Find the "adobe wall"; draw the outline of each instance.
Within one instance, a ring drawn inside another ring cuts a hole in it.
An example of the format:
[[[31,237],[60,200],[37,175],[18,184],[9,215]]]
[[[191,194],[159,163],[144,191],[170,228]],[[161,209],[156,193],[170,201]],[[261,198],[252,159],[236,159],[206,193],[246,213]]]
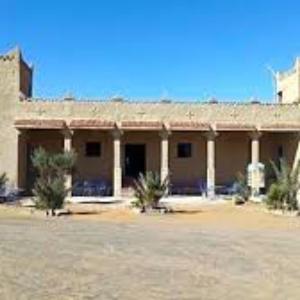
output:
[[[14,126],[14,122],[18,105],[19,95],[19,61],[20,57],[18,52],[13,52],[4,56],[0,56],[0,173],[6,172],[11,181],[12,184],[16,185],[18,180],[17,172],[18,152],[18,140],[17,138],[18,134]]]
[[[73,177],[73,181],[80,180],[90,180],[101,179],[106,181],[111,184],[112,183],[113,169],[113,141],[112,136],[109,132],[94,130],[88,131],[74,131],[72,143],[73,148],[77,155],[77,159],[76,168]],[[86,157],[85,148],[87,142],[97,142],[101,143],[101,155],[98,157]]]
[[[182,184],[192,187],[196,187],[201,181],[205,183],[206,179],[206,140],[204,136],[199,132],[173,132],[169,139],[169,161],[170,177],[171,181],[175,186],[177,185],[182,186]],[[192,156],[187,158],[179,158],[177,151],[177,143],[192,143]]]

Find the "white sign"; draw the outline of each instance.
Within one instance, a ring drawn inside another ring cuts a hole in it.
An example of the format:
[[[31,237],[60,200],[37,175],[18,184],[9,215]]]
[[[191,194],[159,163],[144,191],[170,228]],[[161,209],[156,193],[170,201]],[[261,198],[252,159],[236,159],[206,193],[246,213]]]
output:
[[[248,175],[248,186],[259,188],[264,188],[265,186],[265,168],[264,164],[260,163],[254,164],[249,164],[247,169]]]

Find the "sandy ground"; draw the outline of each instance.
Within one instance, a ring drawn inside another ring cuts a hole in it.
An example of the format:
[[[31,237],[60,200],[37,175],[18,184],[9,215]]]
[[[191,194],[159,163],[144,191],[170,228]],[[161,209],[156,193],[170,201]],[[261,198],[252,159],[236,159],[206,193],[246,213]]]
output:
[[[111,210],[98,206],[69,206],[76,214],[70,217],[46,218],[40,213],[31,214],[30,209],[4,207],[0,205],[0,299],[181,299],[299,299],[300,291],[300,250],[300,218],[276,216],[264,212],[260,206],[254,205],[235,207],[229,203],[225,205],[203,206],[196,211],[160,216],[141,216],[125,209]]]

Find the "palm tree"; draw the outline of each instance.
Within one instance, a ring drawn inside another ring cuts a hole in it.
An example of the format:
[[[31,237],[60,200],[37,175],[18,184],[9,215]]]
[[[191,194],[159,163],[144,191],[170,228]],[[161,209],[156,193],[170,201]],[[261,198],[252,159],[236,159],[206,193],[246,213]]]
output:
[[[54,153],[50,153],[42,148],[38,148],[32,155],[32,162],[37,171],[38,175],[34,185],[33,194],[36,196],[35,201],[36,207],[42,209],[46,210],[46,214],[48,215],[50,210],[51,214],[55,216],[55,210],[63,207],[65,199],[69,191],[66,187],[65,182],[66,175],[71,172],[76,160],[76,156],[74,152]]]
[[[143,213],[149,208],[157,208],[159,201],[162,197],[166,195],[168,189],[169,183],[169,178],[167,177],[161,181],[160,176],[156,173],[151,172],[147,172],[146,175],[140,174],[138,179],[134,181],[134,191],[135,199],[132,204],[136,207],[140,208]]]
[[[299,175],[300,177],[300,162],[293,168],[289,165],[285,159],[280,159],[278,167],[272,160],[271,163],[276,177],[276,181],[270,186],[267,197],[267,205],[271,208],[275,209],[290,210],[298,210],[298,205],[297,196],[300,186]]]

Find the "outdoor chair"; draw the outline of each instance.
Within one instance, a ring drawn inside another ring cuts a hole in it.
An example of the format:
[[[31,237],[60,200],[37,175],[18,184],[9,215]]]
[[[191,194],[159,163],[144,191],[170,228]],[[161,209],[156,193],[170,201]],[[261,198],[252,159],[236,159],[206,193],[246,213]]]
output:
[[[207,185],[206,181],[202,180],[201,180],[197,182],[199,192],[200,192],[202,196],[207,196]]]
[[[7,186],[7,187],[2,188],[0,191],[0,202],[12,202],[18,199],[18,198],[22,191],[23,190],[12,187]]]
[[[198,182],[181,182],[175,183],[171,185],[171,194],[176,195],[196,195],[200,194],[202,195],[206,193],[206,185],[204,182],[200,181]]]
[[[93,180],[79,180],[74,183],[73,191],[73,195],[76,196],[84,196],[88,197],[99,196],[106,196],[110,195],[111,191],[111,186],[108,185],[106,181],[97,179]]]
[[[216,192],[217,194],[226,195],[233,195],[237,193],[238,189],[238,183],[236,182],[232,183],[225,183],[225,184],[218,187],[217,186]]]

